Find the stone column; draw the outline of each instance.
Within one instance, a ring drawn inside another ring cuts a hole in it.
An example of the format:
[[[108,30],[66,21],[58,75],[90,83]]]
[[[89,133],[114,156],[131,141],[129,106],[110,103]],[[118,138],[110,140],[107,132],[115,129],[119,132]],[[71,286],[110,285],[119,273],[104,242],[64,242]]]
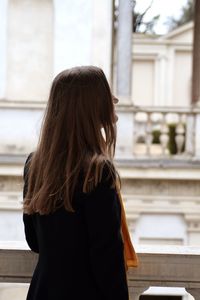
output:
[[[193,48],[193,64],[192,83],[192,98],[191,100],[192,104],[200,104],[200,1],[195,0],[195,6],[194,13],[195,11],[194,22],[194,29]]]
[[[166,85],[167,77],[166,79],[167,69],[167,56],[163,53],[158,56],[156,63],[158,74],[156,77],[156,85],[155,92],[156,92],[155,97],[154,103],[158,106],[165,106],[166,104],[167,87]],[[156,91],[157,90],[157,93]]]
[[[117,34],[117,63],[116,93],[119,100],[119,106],[126,106],[125,110],[119,111],[118,109],[118,116],[119,118],[117,126],[118,135],[116,151],[116,156],[121,157],[119,158],[130,157],[130,159],[133,155],[134,135],[134,120],[133,113],[126,107],[132,104],[131,99],[131,89],[132,57],[132,7],[131,0],[119,0],[119,12]]]
[[[92,32],[91,55],[91,64],[101,67],[104,71],[109,82],[111,84],[112,78],[111,74],[112,70],[112,57],[113,39],[112,41],[113,30],[112,26],[113,20],[113,0],[93,0],[92,3]]]
[[[126,110],[122,111],[118,110],[117,113],[118,117],[117,128],[117,137],[116,152],[115,154],[116,158],[130,158],[130,160],[133,156],[134,136],[134,121],[133,112],[128,110],[128,107]],[[122,101],[120,96],[119,100],[122,102],[119,104],[123,106],[123,98]]]
[[[7,77],[6,86],[6,98],[11,101],[26,103],[36,102],[40,103],[47,100],[52,77],[53,57],[53,2],[48,0],[42,1],[28,0],[8,0],[8,12],[7,16],[8,20],[7,24],[7,68],[6,72]]]
[[[198,288],[186,288],[186,291],[193,296],[195,300],[200,300],[200,289]]]
[[[196,128],[198,124],[195,123],[195,116],[192,114],[191,114],[187,116],[186,123],[186,135],[185,146],[185,150],[186,154],[191,156],[197,153],[198,153],[199,150],[194,148],[196,145],[195,140],[197,137],[195,136]],[[198,143],[197,146],[198,148]]]
[[[0,3],[0,18],[1,22],[0,31],[0,72],[0,99],[5,98],[5,93],[6,75],[6,60],[7,62],[6,55],[6,47],[7,41],[6,43],[7,29],[7,4],[8,6],[7,0],[1,0]]]
[[[122,1],[124,0],[119,0],[119,15],[118,20],[117,43],[117,94],[121,101],[121,104],[131,104],[131,83],[132,61],[132,7],[131,0]]]
[[[112,15],[113,6],[112,0],[77,0],[73,1],[73,6],[71,0],[54,0],[54,75],[63,70],[64,69],[82,65],[94,65],[102,68],[104,71],[109,82],[111,81],[111,64],[112,42]]]
[[[200,110],[198,107],[198,111],[196,115],[195,116],[196,120],[195,121],[195,144],[194,142],[195,147],[195,151],[194,156],[199,159],[200,157],[200,133],[199,135],[200,129]],[[199,84],[200,86],[200,83]]]
[[[194,13],[195,11],[194,18],[194,28],[193,47],[193,61],[192,82],[192,87],[191,104],[194,106],[200,106],[200,1],[195,0],[195,6]],[[200,157],[200,140],[199,136],[200,124],[200,114],[199,112],[196,116],[195,138],[195,157]]]
[[[54,75],[63,70],[69,68],[76,66],[83,65],[89,65],[91,62],[91,55],[92,33],[92,4],[91,0],[86,1],[82,0],[77,1],[73,1],[73,6],[71,0],[53,0],[54,8]]]
[[[192,246],[193,245],[198,246],[196,245],[200,245],[200,215],[198,214],[192,215],[194,214],[187,214],[186,213],[185,218],[187,225],[188,245]]]
[[[140,296],[142,295],[144,291],[145,291],[150,287],[138,286],[140,287],[133,286],[135,287],[129,288],[129,296],[130,300],[139,300]]]

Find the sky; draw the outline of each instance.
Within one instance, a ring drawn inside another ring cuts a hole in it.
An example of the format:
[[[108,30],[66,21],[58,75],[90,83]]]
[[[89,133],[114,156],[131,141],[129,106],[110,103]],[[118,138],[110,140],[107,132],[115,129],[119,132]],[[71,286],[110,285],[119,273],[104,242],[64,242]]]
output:
[[[146,21],[150,20],[156,15],[160,14],[160,18],[156,26],[155,25],[155,30],[157,34],[164,34],[167,32],[168,28],[164,23],[166,22],[168,16],[173,16],[178,17],[180,14],[182,6],[186,4],[188,0],[153,0],[153,2],[152,6],[147,13],[145,18],[144,21]],[[148,7],[151,2],[151,0],[137,0],[137,3],[135,9],[136,11],[143,12]]]

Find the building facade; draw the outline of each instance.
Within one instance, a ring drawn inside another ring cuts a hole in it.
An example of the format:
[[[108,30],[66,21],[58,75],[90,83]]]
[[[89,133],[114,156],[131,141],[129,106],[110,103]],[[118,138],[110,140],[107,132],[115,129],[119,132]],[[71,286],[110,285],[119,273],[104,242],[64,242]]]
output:
[[[128,105],[121,98],[117,109],[119,117],[118,126],[118,137],[116,153],[116,163],[123,182],[123,197],[132,239],[135,245],[200,245],[200,165],[199,161],[200,147],[200,140],[196,138],[200,123],[196,113],[190,111],[192,64],[193,23],[189,23],[165,36],[155,37],[140,35],[133,35],[132,60],[131,100]],[[116,94],[117,64],[113,34],[113,0],[80,0],[72,1],[52,0],[37,1],[33,0],[0,0],[0,61],[0,136],[0,241],[18,240],[24,240],[21,205],[22,197],[22,175],[25,158],[36,147],[40,131],[44,111],[52,79],[61,70],[77,65],[96,65],[102,67]],[[186,152],[171,156],[167,151],[168,133],[166,115],[171,111],[176,116],[169,120],[176,120],[177,132],[177,145],[186,144]],[[159,145],[152,143],[152,126],[159,124],[162,138]],[[139,130],[144,130],[145,140],[135,143],[135,134]],[[182,117],[187,126],[183,133],[181,124]],[[185,292],[181,291],[184,300],[189,299]],[[161,116],[153,119],[154,112]],[[136,112],[144,115],[137,118]],[[169,294],[167,290],[158,292]]]

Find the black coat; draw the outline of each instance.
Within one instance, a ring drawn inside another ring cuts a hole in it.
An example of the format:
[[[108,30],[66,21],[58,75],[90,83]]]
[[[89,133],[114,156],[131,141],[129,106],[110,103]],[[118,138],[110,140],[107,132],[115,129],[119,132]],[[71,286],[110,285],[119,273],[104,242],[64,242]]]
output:
[[[23,213],[23,217],[26,241],[32,251],[39,253],[39,257],[37,265],[35,269],[28,292],[27,300],[128,300],[128,290],[126,273],[123,252],[124,246],[120,229],[120,216],[121,210],[119,201],[116,190],[109,186],[109,181],[105,181],[107,174],[107,170],[104,166],[102,180],[95,189],[91,193],[86,195],[77,189],[73,201],[77,213],[71,213],[67,211],[62,207],[52,214],[46,215],[40,215],[37,213],[30,215]],[[28,176],[28,162],[32,152],[27,158],[24,169],[24,181],[23,198],[27,192]]]

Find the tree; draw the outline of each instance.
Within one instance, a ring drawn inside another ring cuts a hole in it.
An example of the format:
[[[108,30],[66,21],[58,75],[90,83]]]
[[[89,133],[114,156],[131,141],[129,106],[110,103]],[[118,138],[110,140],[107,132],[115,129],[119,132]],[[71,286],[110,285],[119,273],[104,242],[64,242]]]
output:
[[[194,18],[194,7],[195,1],[193,0],[188,0],[186,4],[182,7],[180,16],[178,17],[180,18],[175,18],[174,16],[168,17],[168,19],[166,23],[167,26],[168,24],[169,31],[173,30],[180,26],[185,24],[193,20]],[[197,1],[199,0],[195,0]]]
[[[148,7],[143,11],[145,12],[140,13],[135,10],[135,8],[137,1],[135,0],[133,2],[133,32],[139,32],[143,33],[156,34],[154,29],[156,24],[160,17],[160,15],[157,15],[153,17],[150,21],[146,21],[145,23],[144,19],[147,13],[151,7],[153,3],[153,0],[151,2]]]
[[[153,17],[150,21],[144,21],[145,17],[147,13],[151,7],[153,3],[153,0],[151,0],[149,6],[143,11],[145,12],[137,12],[135,9],[138,0],[132,0],[133,14],[133,32],[147,33],[150,34],[156,34],[154,30],[156,24],[159,19],[160,15],[157,15]],[[114,27],[116,30],[117,26],[118,10],[118,1],[115,1],[114,21]],[[127,1],[129,0],[125,0]]]

